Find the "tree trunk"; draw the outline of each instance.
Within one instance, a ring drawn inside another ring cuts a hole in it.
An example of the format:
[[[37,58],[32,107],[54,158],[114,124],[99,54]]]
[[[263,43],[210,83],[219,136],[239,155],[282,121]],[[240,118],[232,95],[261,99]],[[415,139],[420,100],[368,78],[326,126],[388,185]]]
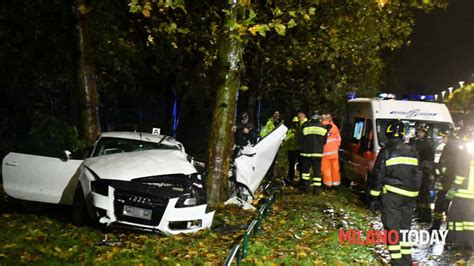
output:
[[[100,129],[98,111],[98,95],[95,81],[93,55],[89,33],[86,18],[86,8],[84,0],[74,0],[75,29],[76,59],[74,78],[75,93],[77,109],[79,117],[79,135],[88,143],[93,143],[94,141],[100,133]]]
[[[233,135],[232,128],[235,121],[235,116],[238,93],[240,85],[241,58],[242,50],[242,43],[236,39],[232,37],[233,32],[228,27],[230,21],[237,19],[239,5],[237,0],[232,0],[229,4],[229,13],[227,13],[223,26],[223,34],[219,44],[218,59],[218,76],[216,96],[216,104],[213,112],[211,133],[209,141],[208,153],[208,176],[206,182],[206,186],[209,206],[214,207],[219,203],[228,199],[228,174],[230,167],[230,162],[232,153],[233,139]]]

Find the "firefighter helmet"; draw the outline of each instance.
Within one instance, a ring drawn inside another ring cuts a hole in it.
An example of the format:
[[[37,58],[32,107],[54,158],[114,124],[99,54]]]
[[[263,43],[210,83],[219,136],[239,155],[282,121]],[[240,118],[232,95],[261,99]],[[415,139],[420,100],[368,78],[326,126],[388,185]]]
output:
[[[438,131],[437,135],[440,137],[444,137],[449,136],[452,132],[452,128],[449,126],[442,126]]]
[[[321,116],[318,114],[316,114],[312,116],[311,119],[312,121],[319,122],[321,121]]]
[[[405,134],[406,130],[404,125],[401,121],[397,120],[392,120],[388,125],[385,131],[386,136],[389,138],[403,138],[403,137]]]
[[[429,128],[430,128],[428,124],[424,122],[420,122],[416,124],[415,127],[416,131],[423,130],[424,132],[428,132]]]

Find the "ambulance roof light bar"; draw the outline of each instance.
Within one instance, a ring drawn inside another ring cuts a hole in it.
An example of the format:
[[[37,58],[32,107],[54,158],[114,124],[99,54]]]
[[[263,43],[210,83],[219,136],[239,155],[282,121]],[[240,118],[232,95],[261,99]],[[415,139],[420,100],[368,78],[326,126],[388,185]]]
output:
[[[423,101],[435,101],[436,99],[434,95],[416,94],[412,94],[410,95],[403,95],[402,100]]]
[[[392,99],[396,99],[396,95],[391,93],[378,93],[376,96],[377,99],[386,100]]]

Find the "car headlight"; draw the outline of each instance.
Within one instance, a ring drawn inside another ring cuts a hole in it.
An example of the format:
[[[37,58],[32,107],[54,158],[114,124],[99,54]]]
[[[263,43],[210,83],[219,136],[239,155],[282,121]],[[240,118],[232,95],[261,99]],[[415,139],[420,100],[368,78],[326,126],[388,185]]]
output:
[[[178,208],[188,207],[195,206],[199,205],[199,201],[198,199],[187,194],[180,197],[177,202],[175,207]]]
[[[108,196],[108,189],[109,183],[103,180],[102,180],[98,179],[100,180],[91,181],[91,190],[96,193],[106,196]]]

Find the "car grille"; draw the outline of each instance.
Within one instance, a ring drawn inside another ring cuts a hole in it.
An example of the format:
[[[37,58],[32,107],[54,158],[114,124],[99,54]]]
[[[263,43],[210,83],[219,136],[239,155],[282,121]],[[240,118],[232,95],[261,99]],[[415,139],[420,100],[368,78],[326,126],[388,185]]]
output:
[[[123,190],[117,190],[116,188],[114,196],[114,204],[115,214],[119,221],[123,221],[142,224],[154,226],[158,226],[160,222],[165,210],[168,203],[168,199],[167,199],[153,195],[140,194],[136,192],[130,192]],[[152,220],[147,220],[123,215],[124,204],[125,205],[147,209],[152,210]]]

